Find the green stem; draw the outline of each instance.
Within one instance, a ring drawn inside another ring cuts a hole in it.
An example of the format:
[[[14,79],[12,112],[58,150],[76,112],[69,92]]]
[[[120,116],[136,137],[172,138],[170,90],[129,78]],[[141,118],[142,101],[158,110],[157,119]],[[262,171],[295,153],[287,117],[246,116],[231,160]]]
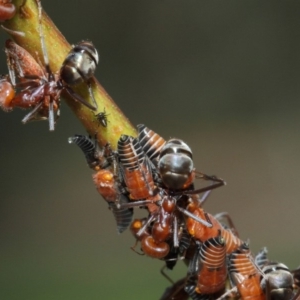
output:
[[[68,93],[63,93],[63,98],[70,107],[86,129],[89,134],[93,136],[96,134],[100,146],[110,143],[113,149],[116,149],[117,142],[121,134],[136,136],[136,130],[97,80],[94,77],[91,82],[94,95],[98,106],[98,111],[94,112],[71,97],[66,94]],[[26,36],[12,35],[12,38],[32,55],[42,62],[44,61],[42,53],[38,28],[39,25],[37,5],[35,0],[14,0],[17,10],[15,17],[5,23],[5,27],[12,30],[24,32]],[[64,37],[54,24],[47,14],[43,12],[42,21],[46,45],[51,69],[55,72],[59,71],[62,64],[71,47]],[[93,103],[89,96],[87,85],[84,83],[74,88],[75,92],[79,94],[90,103]],[[95,117],[96,114],[105,110],[108,116],[108,123],[107,127],[103,127]]]

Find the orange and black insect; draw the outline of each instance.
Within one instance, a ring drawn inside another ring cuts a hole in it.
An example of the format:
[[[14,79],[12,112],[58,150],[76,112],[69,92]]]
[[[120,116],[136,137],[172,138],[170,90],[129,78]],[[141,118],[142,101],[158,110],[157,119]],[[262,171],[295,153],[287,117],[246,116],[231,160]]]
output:
[[[170,248],[169,244],[172,240],[172,244],[177,248],[179,247],[178,236],[178,224],[177,217],[174,213],[175,207],[176,209],[176,204],[173,198],[167,195],[162,197],[161,204],[157,212],[153,213],[154,219],[151,225],[151,234],[148,236],[142,239],[141,244],[142,249],[144,253],[151,257],[160,259],[165,257],[169,254]]]
[[[13,99],[14,99],[15,95],[15,91],[13,86],[10,82],[8,78],[6,76],[2,76],[4,77],[0,78],[0,106],[3,110],[8,111],[10,110],[10,104]]]
[[[16,12],[16,8],[14,4],[10,3],[13,1],[9,0],[1,0],[0,3],[0,22],[3,22],[10,19],[14,16]]]
[[[87,82],[90,94],[96,106],[89,82],[90,79],[93,75],[99,59],[97,51],[91,42],[85,41],[81,42],[72,48],[62,65],[60,71],[56,74],[53,73],[49,65],[49,61],[43,34],[41,23],[42,8],[39,0],[36,0],[39,11],[39,31],[44,63],[42,67],[26,50],[10,40],[7,40],[5,50],[7,58],[7,63],[9,71],[9,78],[1,81],[2,90],[7,91],[7,96],[2,92],[0,105],[4,111],[9,111],[16,107],[27,109],[33,108],[23,119],[22,122],[26,123],[33,120],[49,120],[49,130],[54,130],[56,121],[60,114],[60,95],[62,91],[65,91],[75,99],[93,110],[97,109],[78,94],[74,92],[71,87],[81,82]],[[8,82],[17,91],[15,96],[8,85]]]
[[[178,260],[182,260],[187,258],[189,256],[186,251],[190,251],[194,252],[191,237],[186,230],[183,218],[179,220],[183,220],[177,223],[177,219],[175,219],[174,218],[172,232],[173,230],[173,239],[169,240],[170,251],[169,251],[168,255],[164,257],[165,265],[162,269],[161,273],[168,279],[168,276],[162,271],[166,268],[170,270],[174,270],[173,269],[176,264]]]
[[[69,142],[77,144],[84,154],[89,167],[98,172],[93,175],[94,182],[99,193],[103,196],[106,201],[110,202],[114,202],[118,203],[120,194],[118,180],[118,169],[116,155],[112,150],[109,144],[105,145],[102,151],[99,151],[97,147],[96,140],[92,141],[90,137],[85,136],[81,135],[76,135],[73,137],[69,138]]]
[[[150,226],[149,234],[145,237],[139,239],[141,242],[141,247],[144,253],[152,257],[161,259],[180,251],[173,250],[179,247],[178,223],[184,223],[183,215],[190,217],[196,222],[200,222],[204,226],[213,226],[205,220],[194,215],[186,209],[188,197],[184,195],[172,196],[166,188],[165,190],[163,185],[156,189],[156,204],[146,205],[150,213],[150,216],[146,224],[136,235],[141,237],[144,230],[149,229],[145,227]],[[145,127],[140,125],[140,134],[138,139],[122,135],[118,143],[118,152],[121,164],[123,167],[123,175],[126,186],[130,194],[132,199],[136,200],[140,199],[153,200],[155,185],[152,174],[157,169],[151,165],[146,158],[141,146],[140,141],[141,140],[147,154],[152,160],[156,158],[158,154],[153,155],[152,151],[156,147],[151,147],[153,140],[150,139],[151,143],[146,138],[146,134]],[[173,252],[170,254],[170,246]],[[173,160],[176,162],[176,158]]]
[[[197,249],[195,254],[195,258],[190,261],[189,272],[190,277],[186,286],[185,291],[192,296],[196,297],[197,295],[202,297],[208,294],[213,294],[224,290],[227,277],[226,252],[225,241],[220,235],[209,239],[202,243],[197,243]],[[194,278],[194,283],[192,279],[192,278]]]
[[[136,239],[138,241],[142,240],[143,238],[148,236],[150,235],[150,231],[147,225],[148,220],[148,218],[139,218],[141,219],[136,219],[131,223],[130,230],[133,235]],[[135,248],[136,244],[134,247],[131,248]],[[140,234],[137,233],[141,232],[140,233]],[[142,228],[142,232],[141,230]]]
[[[153,163],[157,166],[159,156],[162,148],[165,144],[166,142],[163,138],[153,131],[144,125],[143,124],[139,124],[138,126],[137,124],[138,132],[138,139],[140,144],[142,148],[145,153]]]
[[[141,241],[141,248],[143,253],[151,257],[161,259],[168,255],[170,249],[169,244],[167,241],[171,236],[173,223],[172,214],[170,214],[170,210],[173,205],[165,201],[164,197],[163,199],[158,202],[161,202],[161,206],[156,206],[150,213],[148,218],[139,219],[135,220],[131,226],[131,231],[135,237],[137,241]]]
[[[230,276],[231,281],[234,287],[233,290],[236,290],[239,294],[242,300],[249,300],[253,299],[258,300],[265,300],[266,297],[261,286],[261,271],[255,264],[250,251],[248,244],[243,243],[238,249],[231,253],[228,259],[229,265],[228,271]]]
[[[180,193],[191,194],[201,193],[215,188],[225,184],[224,180],[214,177],[216,176],[209,176],[196,171],[194,167],[192,152],[189,146],[183,141],[179,139],[171,139],[167,142],[159,135],[141,123],[138,127],[137,125],[139,134],[138,136],[139,142],[145,153],[156,167],[159,174],[164,188],[168,188],[172,191],[181,191]],[[188,188],[192,189],[192,185],[195,178],[200,178],[216,182],[215,184],[208,187],[197,190],[182,191]]]
[[[184,257],[190,245],[191,237],[186,228],[184,215],[191,217],[196,222],[200,222],[204,226],[212,226],[207,221],[199,218],[191,214],[184,208],[188,200],[187,196],[181,196],[180,198],[169,195],[165,190],[159,188],[159,200],[155,202],[155,208],[151,210],[148,218],[138,230],[134,234],[137,240],[141,242],[141,250],[147,255],[151,257],[165,260],[167,268],[172,269],[176,263],[178,256]],[[149,204],[145,203],[145,205],[149,207]],[[138,204],[142,204],[141,200]]]
[[[189,233],[193,238],[201,242],[203,242],[211,238],[217,237],[220,234],[225,241],[226,253],[229,254],[238,249],[244,242],[235,234],[236,230],[230,229],[231,228],[225,229],[222,225],[218,220],[218,215],[217,218],[206,212],[201,208],[200,203],[197,199],[193,199],[189,205],[188,203],[187,209],[190,213],[192,215],[188,217],[186,221],[186,226]],[[195,216],[199,219],[205,220],[212,226],[203,226],[203,224],[195,220]]]
[[[153,219],[154,221],[156,216],[152,215],[148,218],[137,219],[132,222],[130,229],[132,233],[136,239],[136,244],[130,248],[139,254],[145,254],[151,257],[161,259],[165,259],[163,258],[169,259],[168,255],[170,250],[170,241],[166,241],[165,239],[155,240],[153,236],[152,230],[155,220],[153,224]],[[135,250],[137,242],[141,242],[141,248],[143,252],[140,253]],[[170,233],[170,227],[167,231],[165,228],[165,232]],[[157,237],[154,232],[154,236]]]
[[[93,180],[99,193],[107,202],[114,215],[117,225],[117,229],[119,233],[123,232],[131,223],[133,214],[133,209],[129,207],[123,207],[130,201],[127,192],[123,189],[119,180],[118,165],[116,155],[111,149],[108,143],[101,152],[98,150],[95,142],[88,137],[81,135],[76,135],[73,137],[69,138],[69,142],[78,145],[84,154],[88,163],[89,167],[97,172],[93,175]]]
[[[145,155],[139,143],[138,139],[126,135],[122,135],[118,142],[118,154],[121,166],[121,171],[128,191],[132,200],[146,199],[150,199],[155,196],[156,192],[155,186],[152,175],[152,171],[149,159]]]
[[[224,180],[221,179],[214,176],[210,176],[196,171],[194,167],[192,151],[188,145],[183,141],[179,139],[171,139],[167,142],[159,135],[141,123],[138,127],[137,125],[139,134],[138,137],[139,143],[147,156],[156,167],[153,171],[153,175],[156,183],[160,185],[163,188],[169,189],[175,195],[204,193],[203,192],[208,191],[221,186],[225,184]],[[214,183],[210,186],[194,190],[193,183],[195,178],[200,179],[208,180]]]

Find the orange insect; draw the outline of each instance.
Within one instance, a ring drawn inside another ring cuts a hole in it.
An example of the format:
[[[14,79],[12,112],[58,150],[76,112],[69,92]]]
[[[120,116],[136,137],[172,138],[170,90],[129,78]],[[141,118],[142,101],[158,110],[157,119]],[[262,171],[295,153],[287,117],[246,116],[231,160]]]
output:
[[[190,235],[200,242],[203,242],[211,238],[216,237],[220,234],[225,241],[226,251],[227,255],[231,253],[237,249],[242,245],[243,241],[239,239],[233,231],[229,229],[225,229],[221,224],[215,217],[210,214],[205,212],[200,206],[199,202],[195,199],[187,206],[187,210],[191,213],[191,217],[187,217],[186,223],[187,229]],[[203,226],[203,224],[195,220],[192,216],[196,216],[200,219],[206,220],[212,226]]]
[[[93,175],[93,180],[99,193],[107,202],[114,215],[117,225],[117,229],[119,233],[123,232],[130,225],[133,214],[133,209],[129,207],[124,207],[121,205],[126,205],[129,201],[128,193],[121,188],[121,184],[118,180],[118,169],[116,155],[112,150],[108,144],[104,147],[103,151],[98,151],[95,143],[88,137],[80,135],[76,135],[73,137],[69,138],[69,142],[77,144],[83,152],[86,158],[89,167],[98,172]]]
[[[204,219],[194,215],[185,209],[189,197],[182,194],[172,196],[168,189],[180,189],[165,183],[169,180],[184,189],[191,186],[194,176],[193,162],[189,147],[180,140],[171,140],[165,144],[164,140],[143,125],[139,125],[139,137],[136,139],[122,135],[118,143],[118,152],[121,164],[123,167],[123,177],[132,199],[145,199],[146,201],[153,200],[153,192],[156,191],[156,205],[146,205],[150,213],[151,225],[149,230],[150,234],[146,237],[140,239],[143,252],[152,257],[161,259],[166,257],[169,253],[176,256],[178,246],[179,248],[178,222],[184,223],[183,214],[191,218],[196,222],[200,222],[204,226],[213,226]],[[165,164],[164,171],[160,170],[157,175],[157,169],[150,164],[141,148],[154,163],[159,155],[158,166]],[[178,180],[178,174],[182,174],[186,173],[186,165],[188,170],[188,176],[182,175],[183,180]],[[154,183],[152,174],[160,176]],[[145,226],[136,235],[141,236]],[[170,246],[176,250],[170,253]],[[210,190],[216,187],[212,185],[208,189]],[[160,185],[155,191],[155,184]],[[166,174],[169,179],[163,180]],[[186,177],[190,177],[186,185]],[[196,193],[203,192],[200,188]]]
[[[145,199],[152,200],[159,199],[154,196],[158,193],[157,192],[153,179],[152,175],[152,171],[151,167],[150,162],[144,153],[137,139],[126,135],[122,135],[118,142],[118,154],[121,166],[121,172],[131,199],[134,200]]]
[[[178,247],[177,230],[177,219],[175,214],[173,213],[175,209],[175,203],[171,196],[164,196],[162,200],[161,206],[156,214],[154,214],[154,221],[151,227],[151,234],[148,236],[142,239],[141,244],[142,249],[145,254],[154,258],[164,258],[170,252],[170,247],[168,242],[171,238],[173,233],[175,233],[176,247]]]
[[[160,136],[156,133],[142,124],[138,124],[140,125],[137,125],[138,131],[138,139],[140,144],[142,148],[145,153],[153,163],[157,166],[158,162],[158,158],[160,154],[161,148],[165,145],[166,141]]]
[[[5,111],[9,111],[10,109],[10,104],[13,99],[14,99],[15,95],[15,91],[12,85],[9,81],[7,77],[2,77],[0,80],[0,107]]]
[[[217,237],[208,239],[203,243],[196,242],[198,246],[194,258],[190,261],[187,284],[184,290],[193,298],[199,296],[203,297],[207,294],[213,294],[217,292],[222,291],[225,287],[227,277],[226,254],[225,240],[219,235]]]
[[[14,16],[16,12],[16,8],[14,4],[10,3],[13,1],[9,0],[1,0],[0,3],[0,22],[3,22],[10,19]]]
[[[170,196],[165,190],[161,189],[158,195],[160,197],[159,201],[155,202],[156,210],[152,210],[148,218],[139,229],[135,231],[134,235],[141,243],[141,247],[144,253],[151,257],[165,260],[167,268],[172,269],[176,263],[177,257],[184,255],[190,245],[191,237],[186,230],[185,219],[184,215],[190,216],[196,222],[200,222],[204,226],[212,226],[208,222],[191,214],[184,208],[189,198],[189,197],[185,195],[178,197]]]
[[[253,300],[251,299],[260,300],[265,300],[266,298],[260,283],[261,279],[261,272],[255,264],[250,251],[249,246],[245,243],[244,243],[229,256],[229,269],[228,269],[230,276],[232,282],[240,296],[242,300]]]
[[[137,125],[139,134],[138,137],[139,143],[144,152],[154,165],[157,168],[153,168],[152,171],[155,183],[161,187],[169,190],[174,195],[181,195],[185,194],[189,195],[202,193],[221,186],[225,184],[224,180],[221,179],[214,176],[209,176],[195,170],[193,162],[193,156],[190,147],[183,141],[179,139],[171,139],[166,142],[163,138],[143,124]],[[193,184],[195,178],[212,181],[215,184],[195,190]]]

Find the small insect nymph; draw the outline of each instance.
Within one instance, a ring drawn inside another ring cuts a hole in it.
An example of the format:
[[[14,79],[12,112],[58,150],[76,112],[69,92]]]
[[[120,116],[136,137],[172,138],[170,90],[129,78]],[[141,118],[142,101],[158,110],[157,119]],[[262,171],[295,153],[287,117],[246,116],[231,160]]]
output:
[[[95,115],[100,124],[104,127],[107,127],[108,121],[108,117],[107,119],[108,113],[107,115],[106,111],[104,107],[104,111],[99,113]]]

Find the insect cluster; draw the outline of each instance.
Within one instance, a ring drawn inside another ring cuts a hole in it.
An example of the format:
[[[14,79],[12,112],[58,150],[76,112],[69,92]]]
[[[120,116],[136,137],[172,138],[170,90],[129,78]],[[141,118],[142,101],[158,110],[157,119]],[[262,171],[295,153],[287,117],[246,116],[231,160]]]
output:
[[[77,144],[83,152],[90,167],[97,172],[92,176],[98,191],[108,204],[114,215],[119,234],[129,227],[137,242],[132,249],[137,252],[137,243],[140,243],[141,253],[164,261],[166,268],[173,269],[178,260],[184,260],[189,267],[185,278],[168,289],[161,299],[186,299],[190,297],[194,299],[221,299],[229,296],[234,298],[249,299],[295,299],[299,298],[298,285],[294,280],[293,274],[284,264],[270,261],[267,257],[267,251],[265,247],[254,257],[250,250],[249,243],[240,239],[231,219],[227,213],[221,213],[214,216],[203,210],[203,204],[212,190],[225,184],[222,179],[197,172],[194,167],[191,148],[181,139],[171,139],[167,141],[144,125],[138,125],[138,138],[124,135],[119,138],[117,151],[112,151],[108,143],[101,151],[97,149],[96,143],[90,137],[79,135],[69,138],[69,142]],[[133,220],[133,208],[144,209],[147,213],[147,217]],[[194,189],[194,182],[197,178],[211,183],[199,189]]]
[[[291,271],[282,263],[269,261],[265,247],[256,256],[251,253],[248,242],[240,239],[237,231],[228,213],[221,213],[213,216],[202,208],[211,191],[226,184],[223,179],[196,171],[190,147],[181,139],[171,139],[167,141],[144,125],[138,125],[138,137],[121,134],[115,152],[108,143],[102,149],[98,148],[97,140],[87,136],[77,135],[69,138],[69,142],[78,145],[83,152],[90,168],[94,170],[93,180],[100,195],[104,198],[113,214],[117,225],[117,230],[120,234],[129,227],[136,241],[132,248],[135,252],[164,261],[166,269],[173,269],[179,259],[187,264],[187,275],[167,289],[161,299],[185,299],[189,297],[195,300],[234,298],[246,300],[255,299],[288,300],[300,299],[300,268]],[[65,91],[76,101],[80,102],[93,111],[98,108],[91,88],[91,80],[99,60],[98,52],[90,41],[82,41],[73,47],[63,62],[59,72],[53,73],[50,67],[41,24],[41,2],[36,0],[39,11],[39,33],[43,59],[43,65],[23,48],[11,40],[6,41],[5,49],[9,74],[0,78],[0,106],[5,112],[17,107],[32,110],[22,119],[23,124],[33,120],[49,120],[49,130],[54,130],[56,121],[60,114],[60,92]],[[15,15],[15,6],[8,0],[1,0],[0,5],[0,22],[10,19]],[[73,87],[82,82],[87,84],[92,104],[74,91]],[[94,115],[102,127],[108,126],[108,114],[104,111]],[[143,209],[146,213],[146,217],[133,219],[134,209]],[[203,187],[196,189],[194,183],[196,179],[209,183]]]
[[[40,40],[43,57],[44,66],[26,50],[11,40],[6,40],[5,50],[9,74],[0,78],[0,107],[5,111],[10,111],[15,108],[32,109],[22,120],[24,124],[30,121],[39,120],[49,120],[49,127],[50,131],[54,131],[56,121],[60,115],[60,110],[61,94],[63,90],[70,95],[74,100],[80,102],[87,107],[94,111],[98,108],[91,87],[90,80],[94,74],[97,65],[99,61],[99,56],[97,51],[91,41],[81,41],[72,48],[66,57],[58,73],[54,73],[50,68],[48,54],[46,48],[41,21],[42,7],[40,1],[36,0],[39,11],[39,30]],[[0,1],[0,22],[13,17],[15,12],[15,6],[8,1]],[[74,86],[83,82],[87,84],[90,97],[93,101],[93,106],[80,95],[73,90]],[[106,114],[105,111],[96,116],[104,127],[106,124]]]

